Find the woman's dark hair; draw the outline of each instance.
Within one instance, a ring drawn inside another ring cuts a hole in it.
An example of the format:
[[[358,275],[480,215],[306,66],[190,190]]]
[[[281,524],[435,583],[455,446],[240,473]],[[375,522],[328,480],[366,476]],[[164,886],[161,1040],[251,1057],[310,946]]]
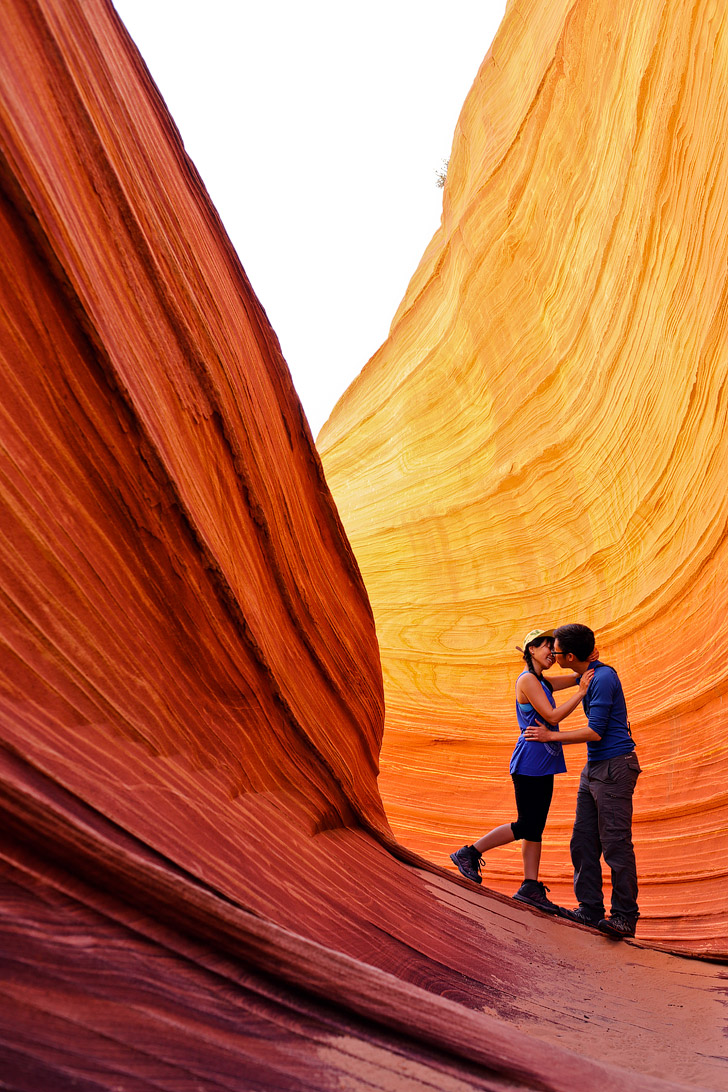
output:
[[[588,660],[595,647],[595,633],[585,625],[574,623],[558,626],[554,632],[554,637],[558,639],[561,651],[566,654],[571,653],[579,660],[583,662]]]
[[[538,676],[534,668],[531,653],[532,647],[539,647],[546,643],[553,647],[553,637],[544,636],[531,642],[526,647],[523,654],[523,658],[526,663],[528,671],[538,677],[541,682],[545,683],[549,690],[553,693],[553,687],[550,681],[542,675]]]

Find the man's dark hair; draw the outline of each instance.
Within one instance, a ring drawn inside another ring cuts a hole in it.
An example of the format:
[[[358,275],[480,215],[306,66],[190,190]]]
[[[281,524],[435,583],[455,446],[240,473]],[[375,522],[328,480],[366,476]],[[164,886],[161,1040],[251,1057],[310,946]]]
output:
[[[565,654],[572,653],[578,660],[583,662],[588,660],[595,647],[595,634],[590,628],[583,624],[574,623],[558,626],[554,632],[554,639],[558,640],[561,651]]]

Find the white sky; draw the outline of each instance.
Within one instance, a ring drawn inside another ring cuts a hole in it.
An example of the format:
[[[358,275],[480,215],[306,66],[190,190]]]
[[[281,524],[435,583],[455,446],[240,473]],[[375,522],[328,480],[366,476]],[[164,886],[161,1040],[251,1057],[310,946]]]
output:
[[[389,326],[427,244],[439,225],[442,201],[435,174],[448,157],[459,112],[505,11],[505,0],[368,0],[364,3],[327,0],[114,0],[115,7],[145,59],[277,335],[315,436],[337,400],[387,336]]]

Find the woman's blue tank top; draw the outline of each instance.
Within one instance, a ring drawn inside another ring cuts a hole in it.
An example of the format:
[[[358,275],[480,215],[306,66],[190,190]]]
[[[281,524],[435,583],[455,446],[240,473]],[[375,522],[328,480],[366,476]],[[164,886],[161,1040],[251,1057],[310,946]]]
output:
[[[567,772],[561,744],[557,744],[526,740],[523,733],[526,727],[535,724],[537,720],[544,724],[543,718],[530,703],[521,703],[516,700],[516,715],[520,733],[511,758],[510,772],[528,776],[542,776]],[[550,705],[555,709],[556,705],[551,692],[543,680],[539,680]],[[519,678],[528,673],[524,671]]]

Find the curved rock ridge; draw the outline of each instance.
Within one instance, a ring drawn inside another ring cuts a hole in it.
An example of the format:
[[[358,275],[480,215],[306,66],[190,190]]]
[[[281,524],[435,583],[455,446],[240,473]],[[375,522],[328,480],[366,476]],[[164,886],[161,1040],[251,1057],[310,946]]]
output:
[[[120,55],[100,38],[111,18],[88,26],[80,7],[20,5],[9,13],[10,31],[3,46],[3,232],[5,268],[15,271],[4,283],[3,440],[6,458],[4,571],[25,562],[6,605],[9,650],[19,659],[5,699],[6,717],[27,727],[28,710],[44,707],[42,745],[74,723],[91,752],[96,740],[125,733],[149,755],[218,773],[231,798],[250,793],[301,793],[314,827],[356,815],[376,829],[387,830],[374,780],[383,721],[378,652],[366,593],[327,489],[279,347],[153,88],[140,98],[141,65],[128,45]],[[87,774],[73,763],[68,787],[79,790]],[[206,738],[189,729],[192,709]],[[62,684],[58,679],[80,655],[81,661]],[[28,58],[36,62],[37,74],[29,87]],[[36,636],[20,638],[24,622]]]
[[[384,719],[382,678],[371,608],[274,335],[148,75],[112,8],[101,0],[6,0],[0,44],[0,444],[0,1084],[17,1092],[208,1090],[327,1092],[331,1090],[659,1090],[718,1087],[724,1074],[725,970],[632,943],[619,946],[565,921],[551,921],[499,894],[469,885],[394,842],[378,793],[377,764]]]
[[[340,401],[317,440],[324,468],[370,593],[382,656],[387,713],[380,785],[392,828],[405,844],[445,865],[451,849],[514,817],[507,762],[514,740],[513,686],[522,664],[514,648],[531,628],[581,620],[595,628],[603,658],[621,673],[643,770],[636,797],[635,839],[641,880],[642,938],[697,952],[728,952],[728,799],[723,772],[728,758],[725,699],[728,689],[728,603],[726,382],[728,363],[728,154],[728,29],[723,8],[709,0],[691,3],[525,0],[512,4],[461,113],[453,144],[440,227],[421,261],[385,343]],[[546,833],[544,878],[559,902],[572,899],[568,847],[581,747],[568,751],[569,777],[560,780]],[[488,883],[507,893],[520,881],[520,854],[514,846],[488,856]],[[581,712],[563,726],[583,724]]]

